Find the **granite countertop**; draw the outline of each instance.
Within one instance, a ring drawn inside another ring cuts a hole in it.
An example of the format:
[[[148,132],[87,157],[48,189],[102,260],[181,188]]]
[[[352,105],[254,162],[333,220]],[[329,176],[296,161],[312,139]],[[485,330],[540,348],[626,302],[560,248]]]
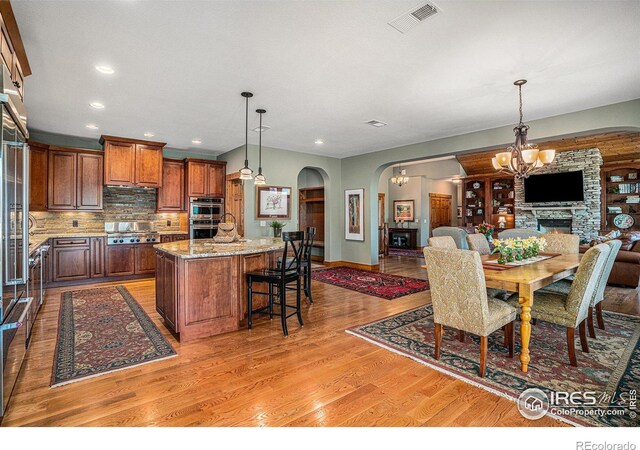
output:
[[[159,231],[158,234],[162,236],[163,235],[184,235],[189,234],[189,230],[185,231],[181,230],[177,231],[172,231],[168,230],[170,231]]]
[[[258,238],[254,239],[244,239],[240,242],[228,243],[217,243],[212,239],[208,239],[186,240],[169,243],[154,245],[155,249],[162,251],[182,259],[203,258],[259,253],[283,249],[285,243],[279,238]]]

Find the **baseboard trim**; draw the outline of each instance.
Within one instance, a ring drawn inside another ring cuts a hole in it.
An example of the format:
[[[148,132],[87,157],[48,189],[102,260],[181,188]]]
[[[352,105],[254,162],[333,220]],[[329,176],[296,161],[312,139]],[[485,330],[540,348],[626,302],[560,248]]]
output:
[[[370,265],[358,263],[347,261],[324,261],[324,265],[328,267],[334,267],[341,266],[358,269],[363,270],[373,271],[377,271],[381,268],[379,264]]]

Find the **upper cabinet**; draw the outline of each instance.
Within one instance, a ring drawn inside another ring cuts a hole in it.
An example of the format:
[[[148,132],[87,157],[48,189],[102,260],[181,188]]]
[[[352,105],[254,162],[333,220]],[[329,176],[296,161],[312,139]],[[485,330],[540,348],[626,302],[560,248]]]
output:
[[[31,69],[26,54],[18,26],[9,1],[0,1],[0,52],[2,63],[6,66],[18,94],[24,100],[24,77],[31,75]]]
[[[52,211],[64,211],[75,210],[98,211],[103,209],[103,156],[101,152],[89,151],[81,151],[51,146],[48,153],[48,191],[47,210]]]
[[[163,183],[162,187],[157,190],[157,212],[178,212],[185,211],[185,164],[183,160],[163,159],[163,173],[162,175]]]
[[[47,195],[48,187],[47,183],[48,177],[48,146],[42,144],[29,142],[29,169],[30,173],[29,200],[29,211],[47,211]]]
[[[163,163],[162,154],[164,143],[108,136],[102,136],[100,141],[104,146],[104,155],[105,159],[104,170],[104,185],[128,186],[161,187],[163,183]]]
[[[226,171],[226,161],[215,161],[191,159],[187,159],[186,167],[187,189],[187,196],[192,197],[216,197],[225,198]]]

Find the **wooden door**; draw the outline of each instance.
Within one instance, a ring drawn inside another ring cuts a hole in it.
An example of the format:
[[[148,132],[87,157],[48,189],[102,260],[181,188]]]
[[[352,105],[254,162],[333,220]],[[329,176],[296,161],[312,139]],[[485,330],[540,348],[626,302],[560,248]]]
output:
[[[48,171],[48,147],[35,144],[30,144],[29,176],[29,211],[47,211]]]
[[[59,281],[80,280],[90,278],[90,251],[89,247],[78,247],[70,246],[70,247],[53,248],[53,282]]]
[[[244,236],[244,190],[242,180],[239,179],[239,173],[236,173],[228,175],[227,174],[226,199],[225,211],[231,213],[236,218],[237,228],[237,232],[242,236]]]
[[[225,166],[217,164],[208,164],[207,171],[207,188],[208,196],[212,197],[216,197],[223,198],[225,195],[225,180],[226,182]]]
[[[207,168],[208,164],[201,162],[190,162],[187,163],[187,196],[192,197],[203,197],[207,196],[207,177],[208,173]]]
[[[133,186],[135,182],[135,144],[110,141],[106,141],[104,149],[104,162],[105,172],[104,181],[105,185]]]
[[[152,245],[135,245],[135,261],[134,265],[135,269],[135,274],[143,274],[154,273],[156,269],[155,258],[155,252]]]
[[[133,275],[135,272],[135,250],[133,245],[107,245],[106,260],[107,276],[114,276]]]
[[[185,210],[184,187],[184,174],[185,170],[183,161],[178,160],[163,159],[163,176],[162,174],[163,183],[162,187],[157,190],[157,212],[179,212]]]
[[[91,263],[91,270],[90,272],[91,278],[100,278],[105,276],[105,237],[90,237]]]
[[[162,186],[163,164],[162,151],[162,147],[140,144],[136,144],[135,147],[134,181],[137,186],[158,187]]]
[[[452,195],[429,193],[430,207],[430,231],[441,226],[452,226]]]
[[[48,173],[48,208],[51,210],[76,210],[76,167],[77,153],[65,151],[50,151],[48,159],[49,168]]]
[[[76,205],[78,210],[103,210],[103,156],[99,154],[77,153],[77,183]]]

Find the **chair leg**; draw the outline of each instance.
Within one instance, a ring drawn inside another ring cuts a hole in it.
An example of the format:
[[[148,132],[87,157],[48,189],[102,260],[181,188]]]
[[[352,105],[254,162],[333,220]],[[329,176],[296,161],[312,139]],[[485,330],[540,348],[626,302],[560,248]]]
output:
[[[250,277],[247,284],[248,288],[248,297],[247,295],[248,301],[248,329],[252,329],[252,280]]]
[[[587,324],[588,326],[589,336],[594,339],[596,338],[595,329],[593,322],[593,307],[590,306],[588,310]]]
[[[534,326],[537,325],[537,320],[536,318],[532,318],[530,322],[532,326],[533,324]]]
[[[269,283],[269,299],[268,297],[269,305],[269,317],[271,321],[273,318],[273,284],[271,283]]]
[[[513,358],[514,354],[514,343],[515,339],[514,332],[515,331],[514,322],[512,321],[504,327],[505,331],[505,339],[507,342],[508,349],[509,353],[509,358]]]
[[[282,328],[284,336],[288,336],[288,330],[286,320],[287,311],[286,303],[287,305],[286,298],[286,285],[282,282],[279,287],[280,300],[281,318]]]
[[[465,331],[461,330],[459,330],[459,334],[458,338],[460,342],[464,343],[465,341]]]
[[[308,265],[305,269],[305,286],[306,284],[305,292],[310,304],[313,304],[313,301],[311,287],[312,280],[311,277],[311,266],[310,261]]]
[[[442,324],[434,323],[435,337],[435,359],[439,361],[440,355],[440,351],[441,341],[443,332],[443,328]]]
[[[603,319],[602,310],[602,303],[600,302],[601,303],[597,303],[595,307],[598,326],[600,329],[605,330],[605,327]]]
[[[570,362],[571,366],[577,367],[577,360],[575,350],[575,328],[567,327],[567,341],[569,357]]]
[[[486,370],[486,363],[488,347],[488,336],[480,336],[480,359],[479,376],[484,378]]]
[[[579,328],[581,347],[583,352],[585,353],[589,353],[588,343],[586,333],[586,319],[579,324]]]
[[[304,325],[301,312],[301,279],[299,276],[297,279],[296,306],[297,314],[298,321],[301,326],[305,326]]]

